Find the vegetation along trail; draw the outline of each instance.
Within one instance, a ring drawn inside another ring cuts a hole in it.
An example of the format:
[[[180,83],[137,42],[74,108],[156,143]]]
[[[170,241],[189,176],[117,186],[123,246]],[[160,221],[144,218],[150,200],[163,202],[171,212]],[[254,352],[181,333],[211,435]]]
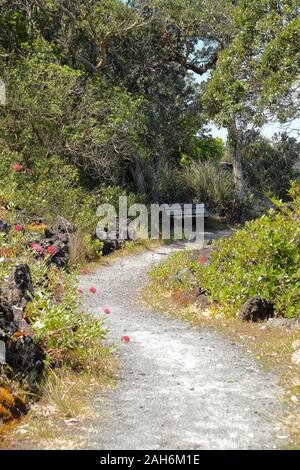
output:
[[[147,272],[153,264],[158,262],[178,246],[160,248],[137,255],[119,259],[113,264],[102,267],[82,278],[81,283],[85,292],[93,285],[97,290],[93,296],[89,295],[83,297],[84,307],[96,314],[104,307],[111,309],[107,319],[110,330],[110,341],[119,346],[116,350],[121,364],[117,388],[109,390],[100,405],[106,415],[100,421],[95,419],[87,429],[80,431],[83,448],[90,449],[229,449],[256,449],[278,448],[284,444],[283,433],[278,423],[283,410],[281,399],[282,391],[271,374],[261,370],[260,366],[239,346],[211,331],[194,328],[187,323],[169,318],[149,309],[138,300],[140,290],[147,281]],[[130,337],[130,342],[120,342],[123,335]]]

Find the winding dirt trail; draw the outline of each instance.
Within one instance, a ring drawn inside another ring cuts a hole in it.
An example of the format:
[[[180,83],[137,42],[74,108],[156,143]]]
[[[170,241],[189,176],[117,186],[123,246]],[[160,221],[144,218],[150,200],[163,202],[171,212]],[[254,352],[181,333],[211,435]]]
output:
[[[93,406],[106,410],[102,420],[95,419],[83,437],[82,448],[91,449],[260,449],[278,448],[283,445],[281,433],[276,417],[283,413],[282,392],[273,375],[261,370],[260,366],[237,345],[211,331],[196,329],[184,322],[170,319],[140,304],[137,299],[140,289],[146,284],[149,268],[169,254],[173,248],[161,248],[134,256],[119,259],[111,265],[102,267],[80,280],[86,293],[90,285],[97,286],[97,292],[83,297],[83,307],[96,314],[104,307],[109,307],[111,311],[108,319],[109,341],[119,346],[116,351],[121,365],[117,389],[108,391],[101,404]],[[130,335],[131,341],[125,344],[120,341],[121,335]]]

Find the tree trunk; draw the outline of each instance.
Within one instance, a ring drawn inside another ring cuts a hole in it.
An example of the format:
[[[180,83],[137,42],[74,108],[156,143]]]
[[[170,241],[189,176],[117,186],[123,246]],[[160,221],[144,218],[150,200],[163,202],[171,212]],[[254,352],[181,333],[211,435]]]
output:
[[[131,174],[135,184],[136,188],[139,193],[146,193],[147,191],[147,187],[144,175],[138,159],[136,159],[130,167]]]
[[[229,144],[230,154],[232,158],[233,168],[233,178],[237,188],[239,197],[241,200],[245,194],[245,186],[244,182],[242,165],[241,158],[241,149],[240,147],[241,143],[240,134],[236,126],[235,122],[228,127],[228,140]]]

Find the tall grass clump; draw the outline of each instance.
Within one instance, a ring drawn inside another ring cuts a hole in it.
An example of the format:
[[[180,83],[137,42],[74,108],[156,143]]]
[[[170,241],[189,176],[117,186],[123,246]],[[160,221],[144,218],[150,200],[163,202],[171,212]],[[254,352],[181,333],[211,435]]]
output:
[[[203,202],[208,209],[220,216],[230,219],[234,219],[241,210],[241,203],[238,198],[237,192],[233,180],[232,175],[226,171],[219,168],[215,163],[209,162],[194,162],[183,169],[183,175],[187,197],[194,202]]]

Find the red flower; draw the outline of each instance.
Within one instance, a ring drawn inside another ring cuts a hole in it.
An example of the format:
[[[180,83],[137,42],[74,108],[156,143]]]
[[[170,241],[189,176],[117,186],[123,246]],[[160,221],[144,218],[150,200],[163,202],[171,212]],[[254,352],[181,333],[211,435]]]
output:
[[[94,287],[90,287],[89,290],[91,293],[95,294],[96,292],[96,288]]]
[[[130,341],[130,337],[126,335],[122,336],[121,339],[122,341],[127,343],[128,342]]]
[[[63,293],[63,287],[61,283],[58,283],[55,287],[55,293],[56,297],[58,300],[62,298],[61,297]]]
[[[89,270],[87,268],[83,268],[82,270],[81,268],[81,274],[84,274],[85,275],[89,273]]]
[[[200,256],[198,260],[199,263],[201,264],[205,264],[207,258],[204,256]]]
[[[52,245],[47,248],[47,252],[52,255],[54,255],[56,252],[57,251],[55,246],[53,245]]]
[[[103,310],[104,314],[110,314],[110,309],[108,308],[104,308]]]
[[[32,243],[31,246],[33,250],[38,252],[39,253],[43,253],[43,248],[41,247],[42,246],[36,243]]]
[[[83,292],[83,290],[80,286],[78,289],[77,287],[77,292],[80,294],[84,293]]]
[[[16,172],[20,172],[23,168],[23,167],[19,162],[15,162],[12,167],[13,171]]]
[[[24,230],[24,227],[22,225],[18,224],[15,225],[15,230],[19,232]]]

